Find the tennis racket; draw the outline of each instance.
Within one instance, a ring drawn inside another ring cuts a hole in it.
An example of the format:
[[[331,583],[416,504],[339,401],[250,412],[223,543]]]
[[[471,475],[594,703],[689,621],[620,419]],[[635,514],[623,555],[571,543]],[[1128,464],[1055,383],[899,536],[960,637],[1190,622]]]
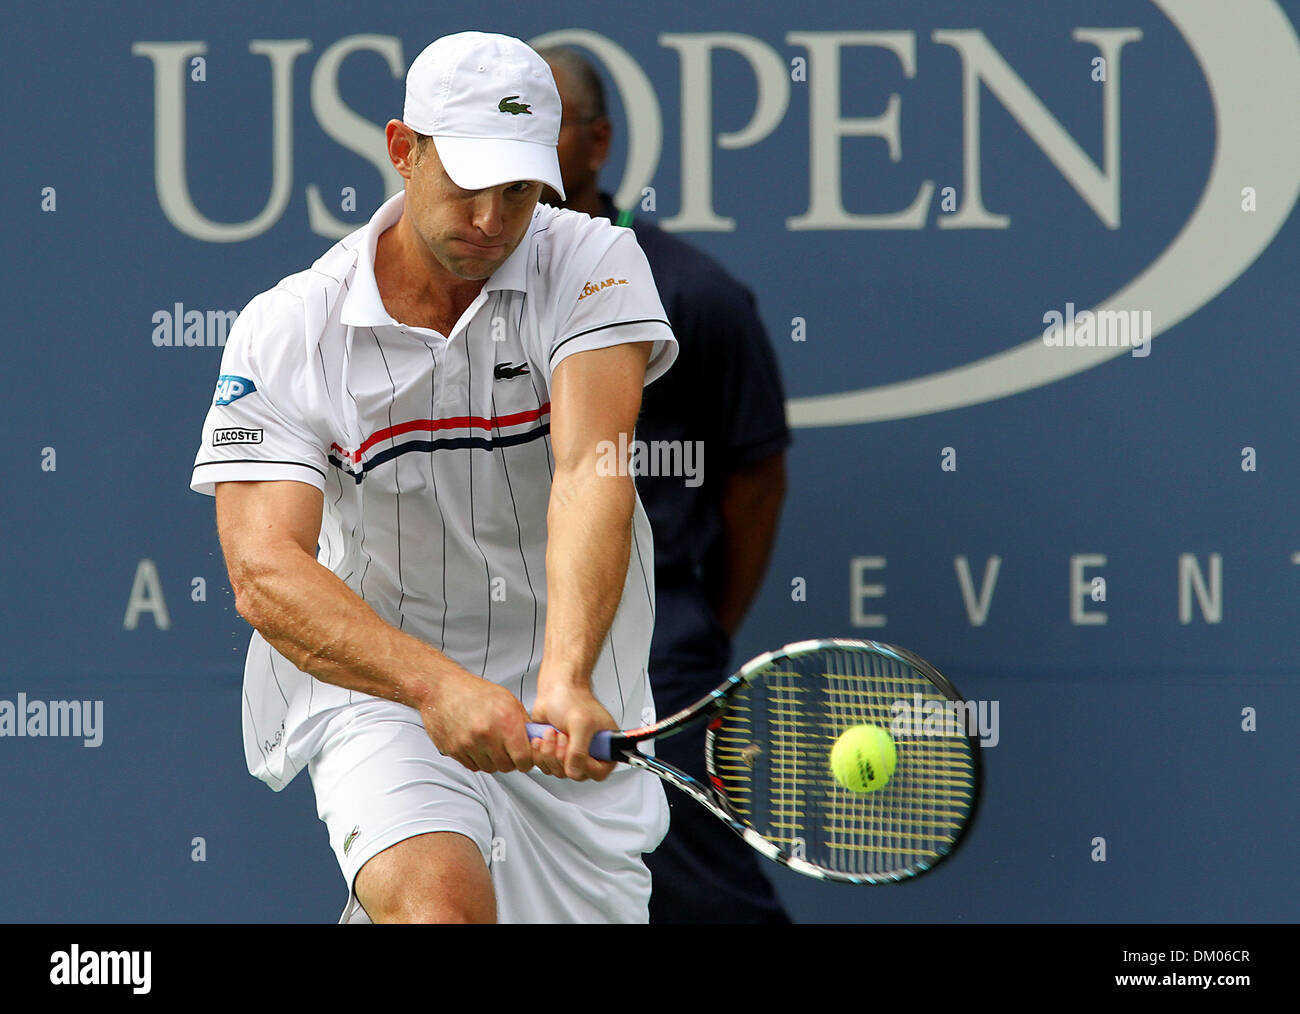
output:
[[[589,755],[600,760],[619,761],[650,772],[694,798],[763,855],[811,878],[855,884],[903,882],[922,874],[954,852],[976,812],[981,782],[979,744],[968,731],[967,708],[954,686],[931,665],[908,651],[869,640],[824,639],[795,643],[754,658],[698,703],[648,727],[596,734]],[[843,731],[866,723],[891,731],[897,754],[896,770],[883,787],[863,794],[846,788],[831,774],[830,750]],[[637,745],[705,720],[708,784],[640,751]],[[528,736],[538,738],[551,726],[529,722]]]

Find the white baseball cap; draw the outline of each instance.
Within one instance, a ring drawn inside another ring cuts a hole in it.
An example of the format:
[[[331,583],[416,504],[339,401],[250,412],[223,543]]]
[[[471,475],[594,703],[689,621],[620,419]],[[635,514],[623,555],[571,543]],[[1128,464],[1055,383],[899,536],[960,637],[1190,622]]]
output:
[[[407,73],[403,122],[419,133],[431,136],[444,169],[455,185],[472,191],[518,181],[540,180],[564,197],[557,148],[561,118],[561,101],[551,72],[545,61],[520,39],[496,34],[465,32],[438,38],[418,55]]]

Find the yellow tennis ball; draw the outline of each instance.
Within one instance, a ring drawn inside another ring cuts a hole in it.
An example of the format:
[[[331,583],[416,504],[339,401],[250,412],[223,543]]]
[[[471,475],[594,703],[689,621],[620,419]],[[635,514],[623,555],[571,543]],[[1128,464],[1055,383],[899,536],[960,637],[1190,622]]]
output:
[[[879,726],[863,724],[849,728],[838,737],[830,752],[830,764],[833,775],[842,786],[858,793],[876,791],[887,783],[896,769],[897,757],[895,744],[889,733]]]

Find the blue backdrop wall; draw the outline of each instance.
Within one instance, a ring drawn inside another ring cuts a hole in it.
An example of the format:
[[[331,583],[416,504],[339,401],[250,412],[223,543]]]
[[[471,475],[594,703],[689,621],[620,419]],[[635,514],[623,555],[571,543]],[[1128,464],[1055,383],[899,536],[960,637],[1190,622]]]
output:
[[[755,290],[791,397],[791,492],[767,583],[737,644],[737,661],[783,642],[832,633],[898,642],[931,659],[998,721],[985,749],[987,803],[967,847],[943,870],[908,887],[856,890],[818,886],[773,867],[771,874],[798,919],[859,921],[1294,920],[1300,905],[1293,850],[1300,822],[1292,729],[1299,727],[1300,465],[1295,458],[1297,195],[1300,190],[1300,5],[1291,0],[981,3],[923,0],[786,4],[661,3],[630,16],[615,4],[541,2],[485,15],[481,4],[8,4],[0,17],[6,332],[0,386],[6,448],[0,701],[98,701],[99,721],[79,737],[0,735],[0,921],[333,921],[345,895],[305,777],[277,796],[243,771],[238,689],[248,629],[233,609],[209,501],[187,488],[231,313],[365,220],[397,182],[382,166],[381,125],[400,114],[405,67],[433,37],[470,27],[579,46],[599,60],[609,83],[618,141],[603,182],[628,205],[711,252]],[[1113,322],[1134,312],[1139,345],[1054,345],[1053,313]]]

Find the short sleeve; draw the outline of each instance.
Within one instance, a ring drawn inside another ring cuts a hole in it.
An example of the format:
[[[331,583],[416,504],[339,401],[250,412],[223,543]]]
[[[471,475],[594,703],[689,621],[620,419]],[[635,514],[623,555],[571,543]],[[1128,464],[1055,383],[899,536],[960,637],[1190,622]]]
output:
[[[303,317],[300,304],[292,295],[274,291],[256,297],[236,320],[225,348],[213,398],[203,427],[202,440],[193,468],[191,489],[212,496],[218,482],[289,480],[304,482],[323,490],[328,469],[328,448],[310,426],[304,409],[306,364],[295,361],[304,358]]]
[[[782,451],[791,443],[791,436],[786,417],[783,387],[772,347],[749,290],[737,284],[725,300],[714,300],[705,316],[715,340],[711,350],[717,359],[709,365],[708,375],[720,378],[720,432],[731,468],[740,468]]]
[[[617,228],[612,242],[595,264],[586,269],[582,258],[575,258],[577,269],[562,271],[556,317],[558,324],[553,342],[547,353],[548,372],[552,371],[571,354],[627,343],[654,341],[646,373],[647,385],[665,372],[676,358],[677,344],[662,305],[647,261],[631,230]]]

